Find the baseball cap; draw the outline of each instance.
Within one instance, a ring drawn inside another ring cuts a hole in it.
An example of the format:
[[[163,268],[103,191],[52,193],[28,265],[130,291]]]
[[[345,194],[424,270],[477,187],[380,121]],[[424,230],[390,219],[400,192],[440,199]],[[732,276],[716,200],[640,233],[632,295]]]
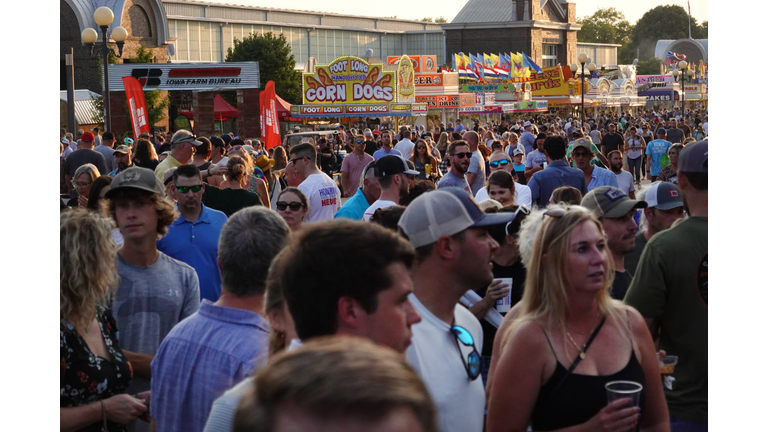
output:
[[[684,205],[681,191],[679,187],[669,182],[658,182],[651,185],[651,186],[646,193],[645,198],[649,208],[657,208],[663,210],[667,210],[678,207],[682,207]]]
[[[645,208],[649,205],[645,201],[629,199],[628,195],[622,190],[616,187],[610,186],[602,186],[594,189],[586,194],[582,200],[581,205],[589,209],[597,217],[617,218],[625,215],[630,211],[637,208]]]
[[[417,171],[409,169],[409,168],[406,162],[402,157],[395,155],[386,155],[377,160],[374,165],[374,173],[376,177],[382,177],[402,173],[413,175],[421,174]]]
[[[666,130],[663,128],[659,128],[656,132],[657,135],[666,135]]]
[[[430,191],[421,195],[408,205],[400,220],[398,225],[408,237],[412,245],[416,248],[435,243],[442,236],[451,236],[472,227],[483,227],[507,223],[516,217],[516,213],[502,213],[488,214],[481,211],[479,206],[470,196],[466,190],[454,187],[446,187],[438,190]]]
[[[116,175],[112,181],[110,190],[104,196],[109,199],[115,195],[116,191],[129,188],[142,190],[164,196],[164,187],[152,170],[145,168],[134,166],[126,169]]]
[[[125,145],[129,146],[133,144],[134,142],[134,140],[128,137],[126,137],[124,141],[125,143]]]
[[[512,152],[512,156],[523,155],[524,153],[524,151],[518,148],[515,148]]]
[[[233,137],[228,134],[223,134],[221,137],[222,140],[227,144],[228,144],[232,141]]]
[[[119,145],[114,151],[114,153],[119,153],[126,154],[130,153],[130,149],[128,146],[124,145]]]
[[[196,140],[194,136],[191,132],[184,130],[178,130],[173,136],[171,140],[172,145],[183,143],[188,143],[193,145],[198,146],[202,144],[202,142]]]
[[[531,125],[530,121],[525,121],[524,126],[525,127],[531,126]]]
[[[90,142],[94,141],[94,137],[93,133],[87,131],[82,134],[80,139],[83,141]]]
[[[293,130],[296,132],[300,131],[300,127],[299,126],[295,126]]]
[[[211,141],[212,146],[219,147],[225,147],[225,145],[224,141],[220,138],[216,136],[210,136],[209,139],[210,143]]]
[[[708,173],[708,140],[705,140],[687,144],[680,152],[678,159],[678,171],[689,173]]]
[[[574,150],[578,147],[586,148],[589,152],[593,152],[592,147],[592,143],[591,138],[585,136],[572,141],[573,147],[571,151],[576,151]]]

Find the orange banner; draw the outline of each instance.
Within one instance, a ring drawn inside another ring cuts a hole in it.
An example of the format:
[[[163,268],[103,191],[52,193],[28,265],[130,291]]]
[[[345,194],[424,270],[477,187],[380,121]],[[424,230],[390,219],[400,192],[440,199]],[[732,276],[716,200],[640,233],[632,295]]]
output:
[[[126,94],[132,125],[134,135],[134,139],[138,139],[142,132],[150,133],[149,129],[144,93],[141,85],[137,79],[131,76],[126,76],[122,78]]]

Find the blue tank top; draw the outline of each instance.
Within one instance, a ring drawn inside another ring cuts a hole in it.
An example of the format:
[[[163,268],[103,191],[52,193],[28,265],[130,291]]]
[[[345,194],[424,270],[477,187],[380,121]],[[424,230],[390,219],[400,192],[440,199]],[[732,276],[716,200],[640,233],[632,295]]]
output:
[[[554,394],[553,391],[568,370],[558,361],[554,373],[546,383],[541,387],[531,418],[531,424],[534,431],[548,431],[583,424],[589,420],[607,405],[607,398],[605,384],[612,381],[621,380],[626,380],[638,382],[644,386],[644,372],[632,348],[628,363],[623,369],[611,375],[605,376],[584,375],[572,373]],[[640,406],[641,412],[644,406],[645,392],[641,394]],[[545,333],[552,349],[551,342]]]

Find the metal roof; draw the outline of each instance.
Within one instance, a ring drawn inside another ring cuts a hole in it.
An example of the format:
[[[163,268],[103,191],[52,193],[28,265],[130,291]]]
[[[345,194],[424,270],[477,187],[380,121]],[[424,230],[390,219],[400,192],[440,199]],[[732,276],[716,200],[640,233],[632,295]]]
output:
[[[490,22],[500,22],[513,21],[512,0],[469,0],[452,21],[450,23],[467,23]]]
[[[92,99],[101,96],[97,93],[87,90],[75,90],[75,117],[76,123],[80,125],[93,124],[97,124],[98,120],[95,113],[96,109]],[[67,100],[67,91],[60,91],[60,100],[66,102]]]

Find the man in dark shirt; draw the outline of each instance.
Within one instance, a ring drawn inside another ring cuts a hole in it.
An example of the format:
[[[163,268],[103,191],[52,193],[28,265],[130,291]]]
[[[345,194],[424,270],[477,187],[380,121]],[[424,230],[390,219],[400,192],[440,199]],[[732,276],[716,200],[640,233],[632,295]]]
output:
[[[616,132],[616,125],[612,123],[608,125],[608,133],[604,135],[600,144],[602,154],[607,157],[608,153],[614,150],[618,150],[623,151],[624,140],[622,135]]]
[[[364,151],[372,156],[375,151],[378,150],[378,146],[373,136],[373,132],[368,129],[364,130],[365,143],[365,147]]]
[[[614,186],[600,186],[586,194],[582,200],[581,205],[591,210],[601,222],[606,235],[608,248],[613,258],[615,270],[615,278],[610,291],[612,298],[622,301],[632,281],[632,276],[626,269],[624,265],[624,256],[635,249],[635,231],[638,227],[633,219],[637,208],[646,208],[648,204],[644,201],[630,199],[625,192]]]
[[[528,183],[531,190],[532,205],[540,207],[546,207],[549,203],[552,192],[557,188],[563,186],[572,186],[579,190],[583,195],[587,193],[587,186],[583,172],[578,169],[569,167],[565,160],[566,144],[563,138],[558,135],[547,137],[544,143],[544,150],[548,166],[543,170],[537,172],[532,175]]]
[[[669,123],[670,127],[666,131],[667,135],[666,137],[668,141],[674,144],[677,143],[682,143],[683,139],[684,133],[682,129],[678,128],[678,123],[676,118],[670,118]]]

